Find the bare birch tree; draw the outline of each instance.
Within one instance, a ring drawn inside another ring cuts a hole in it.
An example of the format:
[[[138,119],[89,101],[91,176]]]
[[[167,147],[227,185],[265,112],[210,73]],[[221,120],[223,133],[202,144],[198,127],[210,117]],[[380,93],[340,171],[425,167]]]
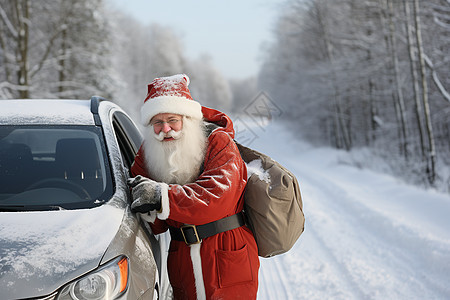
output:
[[[425,158],[425,135],[423,121],[423,117],[421,100],[419,86],[419,80],[417,71],[416,60],[416,44],[414,43],[413,30],[411,22],[410,0],[404,0],[405,22],[407,37],[408,52],[409,58],[410,68],[413,90],[415,109],[416,122],[418,130],[420,142],[420,148],[422,157]]]
[[[407,159],[408,155],[407,134],[407,130],[405,112],[405,107],[402,88],[401,84],[399,63],[398,58],[398,53],[396,33],[395,23],[394,18],[394,9],[392,0],[387,0],[388,13],[389,17],[389,37],[391,48],[391,58],[393,63],[394,81],[394,85],[395,89],[393,98],[395,102],[396,115],[399,128],[399,145],[400,151]]]
[[[428,133],[428,146],[427,153],[428,163],[426,171],[428,176],[428,179],[431,184],[434,183],[436,175],[435,171],[436,159],[435,144],[429,104],[428,97],[428,87],[426,69],[425,60],[425,56],[423,48],[422,37],[422,33],[420,19],[420,11],[419,0],[414,0],[414,16],[417,47],[418,49],[419,64],[421,77],[422,89],[422,98],[424,109],[427,133]]]

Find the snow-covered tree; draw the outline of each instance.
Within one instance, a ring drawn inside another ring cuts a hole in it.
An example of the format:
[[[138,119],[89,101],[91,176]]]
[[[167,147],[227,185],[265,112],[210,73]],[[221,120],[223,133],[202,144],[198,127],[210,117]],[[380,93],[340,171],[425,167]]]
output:
[[[51,98],[85,98],[93,94],[108,94],[114,86],[109,76],[110,70],[108,39],[109,33],[109,27],[103,9],[103,0],[90,1],[84,0],[48,0],[36,1],[24,0],[8,1],[2,0],[0,4],[0,55],[2,63],[0,70],[0,88],[3,98],[15,97],[26,98],[46,97]]]
[[[431,184],[440,176],[433,176],[436,165],[436,154],[444,163],[449,164],[449,138],[450,116],[449,94],[450,78],[447,71],[450,63],[448,37],[450,14],[450,3],[446,0],[415,1],[371,0],[338,0],[334,1],[314,0],[289,0],[287,8],[278,21],[275,32],[275,41],[270,47],[260,74],[258,85],[268,87],[271,96],[285,108],[286,118],[296,120],[300,132],[311,141],[329,143],[339,148],[351,149],[355,147],[370,146],[395,161],[399,158],[411,171],[426,174]]]
[[[119,89],[113,96],[113,100],[122,105],[132,115],[138,119],[140,108],[147,92],[147,86],[155,77],[167,76],[179,73],[187,73],[191,80],[190,87],[192,96],[204,105],[226,110],[230,108],[232,98],[229,84],[214,66],[208,57],[197,58],[186,58],[181,38],[169,27],[156,24],[144,25],[121,12],[114,11],[114,21],[113,26],[115,34],[115,38],[113,54],[114,58],[115,77],[120,83]]]
[[[230,80],[230,85],[232,96],[232,109],[231,109],[233,113],[241,113],[243,109],[251,103],[258,95],[258,91],[264,91],[264,86],[259,89],[257,87],[257,81],[256,77],[248,77],[250,78],[234,80]]]
[[[210,57],[205,55],[197,59],[191,60],[187,69],[190,75],[191,83],[190,88],[193,97],[199,101],[203,105],[226,111],[230,111],[231,107],[232,95],[230,86],[228,82],[214,66]]]

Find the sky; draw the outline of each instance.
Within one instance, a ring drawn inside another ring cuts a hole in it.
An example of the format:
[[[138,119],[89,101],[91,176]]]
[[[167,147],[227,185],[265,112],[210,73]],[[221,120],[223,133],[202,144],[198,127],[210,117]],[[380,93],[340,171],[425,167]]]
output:
[[[209,55],[212,59],[213,65],[228,79],[244,79],[257,75],[264,54],[262,50],[273,38],[272,33],[281,7],[285,0],[243,0],[213,1],[201,0],[185,1],[177,0],[161,1],[139,0],[108,0],[121,10],[134,16],[144,24],[150,24],[155,23],[172,28],[177,35],[181,37],[181,41],[184,46],[187,58],[196,59],[205,54]]]

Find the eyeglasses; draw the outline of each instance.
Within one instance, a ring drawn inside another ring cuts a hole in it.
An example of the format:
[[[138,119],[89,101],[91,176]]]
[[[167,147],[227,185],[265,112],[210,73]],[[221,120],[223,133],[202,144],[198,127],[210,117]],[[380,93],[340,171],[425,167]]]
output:
[[[156,127],[162,128],[164,125],[164,123],[166,123],[171,127],[175,126],[182,120],[180,119],[175,118],[171,119],[167,120],[169,121],[157,120],[155,121],[150,124],[151,126]]]

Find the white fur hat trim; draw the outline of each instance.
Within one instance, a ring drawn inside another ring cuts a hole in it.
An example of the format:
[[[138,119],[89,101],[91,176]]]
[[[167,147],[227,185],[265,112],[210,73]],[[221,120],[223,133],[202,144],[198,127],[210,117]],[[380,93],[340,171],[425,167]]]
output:
[[[142,125],[147,126],[152,118],[156,115],[160,113],[170,113],[182,115],[190,117],[196,119],[202,119],[203,115],[201,109],[201,104],[197,101],[188,99],[184,97],[174,96],[158,96],[160,97],[151,98],[146,101],[143,105],[141,109],[141,119]]]

